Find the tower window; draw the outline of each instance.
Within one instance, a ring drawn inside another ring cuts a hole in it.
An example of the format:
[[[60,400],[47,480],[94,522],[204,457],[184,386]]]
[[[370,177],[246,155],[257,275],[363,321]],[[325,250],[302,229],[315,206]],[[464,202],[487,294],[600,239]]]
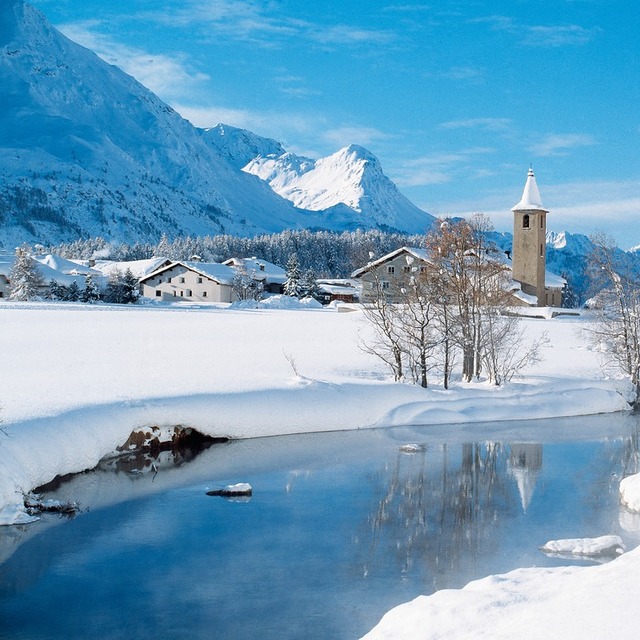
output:
[[[522,224],[523,228],[529,228],[530,226],[530,218],[529,214],[524,214],[523,217],[523,222]]]
[[[540,217],[540,228],[543,229],[544,227],[544,217],[542,214]]]
[[[540,244],[540,257],[543,257],[544,255],[544,249],[543,244]]]

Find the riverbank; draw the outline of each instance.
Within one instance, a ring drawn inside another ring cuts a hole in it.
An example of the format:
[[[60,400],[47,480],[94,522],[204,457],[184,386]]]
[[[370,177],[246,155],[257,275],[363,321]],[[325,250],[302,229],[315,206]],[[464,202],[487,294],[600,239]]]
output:
[[[434,378],[429,389],[392,382],[383,364],[357,347],[370,330],[358,311],[341,313],[334,309],[281,310],[275,309],[245,310],[204,307],[131,307],[3,303],[0,307],[2,365],[0,373],[3,431],[0,435],[0,519],[5,525],[27,519],[22,502],[23,494],[58,475],[86,470],[125,442],[131,431],[142,426],[186,425],[212,436],[247,438],[285,434],[417,424],[430,425],[437,431],[454,424],[481,431],[481,422],[543,418],[625,411],[629,389],[625,382],[602,374],[597,353],[589,348],[580,332],[589,316],[522,320],[526,335],[534,339],[546,331],[549,341],[541,361],[512,383],[499,389],[483,383],[455,384],[445,392]],[[597,638],[610,632],[620,638],[635,637],[634,602],[640,552],[634,551],[603,567],[546,570],[526,569],[472,583],[460,591],[442,591],[392,610],[366,638],[514,637]],[[639,500],[629,488],[627,500]]]
[[[522,378],[498,389],[482,382],[468,384],[456,383],[446,392],[434,378],[429,389],[391,381],[383,363],[358,347],[371,331],[359,311],[339,312],[335,309],[234,309],[210,307],[130,307],[29,303],[0,305],[2,365],[0,375],[3,427],[0,443],[4,463],[0,471],[0,522],[20,521],[22,494],[58,475],[86,470],[120,446],[134,429],[144,426],[186,425],[210,436],[240,438],[413,424],[453,424],[594,414],[625,410],[627,387],[623,381],[603,378],[596,353],[586,347],[579,331],[588,318],[523,319],[525,330],[533,339],[545,331],[549,339],[541,361]]]

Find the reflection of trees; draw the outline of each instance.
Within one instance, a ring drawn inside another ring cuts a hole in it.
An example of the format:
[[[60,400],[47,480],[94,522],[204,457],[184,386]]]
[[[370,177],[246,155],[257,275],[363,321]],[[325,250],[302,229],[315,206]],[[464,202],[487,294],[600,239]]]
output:
[[[368,552],[366,572],[373,573],[378,564],[386,563],[391,556],[403,575],[417,568],[433,576],[433,585],[436,589],[445,587],[446,576],[459,566],[475,562],[483,548],[497,544],[490,534],[503,513],[517,509],[517,501],[512,482],[505,474],[507,453],[501,445],[490,443],[462,445],[460,460],[455,460],[447,444],[433,450],[426,449],[413,455],[399,453],[394,466],[378,479],[387,485],[374,513],[370,518],[371,542]]]

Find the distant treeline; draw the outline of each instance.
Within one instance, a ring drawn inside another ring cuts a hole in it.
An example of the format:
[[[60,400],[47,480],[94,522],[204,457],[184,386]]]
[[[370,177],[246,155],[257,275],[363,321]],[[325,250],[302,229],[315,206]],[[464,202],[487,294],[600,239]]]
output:
[[[291,255],[296,253],[302,271],[312,270],[317,277],[334,278],[348,277],[356,269],[365,265],[373,258],[377,258],[402,246],[424,246],[425,238],[420,235],[413,236],[375,230],[336,233],[332,232],[300,230],[246,238],[227,235],[196,237],[178,237],[172,240],[164,237],[156,244],[144,242],[131,244],[109,241],[99,237],[87,240],[79,240],[47,248],[51,252],[63,257],[80,259],[101,258],[123,261],[143,259],[160,256],[176,260],[188,260],[196,256],[207,262],[220,262],[233,257],[258,257],[285,268]]]

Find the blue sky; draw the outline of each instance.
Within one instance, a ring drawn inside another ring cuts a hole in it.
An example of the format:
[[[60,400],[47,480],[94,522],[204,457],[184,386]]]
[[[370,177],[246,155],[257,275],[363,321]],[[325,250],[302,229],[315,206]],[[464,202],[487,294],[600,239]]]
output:
[[[279,140],[288,150],[312,157],[327,155],[351,143],[361,144],[378,156],[386,172],[415,204],[436,215],[462,215],[476,211],[489,214],[498,230],[510,229],[511,208],[520,198],[529,165],[533,166],[552,230],[589,234],[599,229],[610,233],[623,248],[640,244],[640,10],[635,0],[435,1],[431,3],[373,0],[363,3],[326,0],[322,3],[305,0],[109,0],[36,0],[32,2],[64,33],[130,73],[198,126],[212,126],[222,121]]]

